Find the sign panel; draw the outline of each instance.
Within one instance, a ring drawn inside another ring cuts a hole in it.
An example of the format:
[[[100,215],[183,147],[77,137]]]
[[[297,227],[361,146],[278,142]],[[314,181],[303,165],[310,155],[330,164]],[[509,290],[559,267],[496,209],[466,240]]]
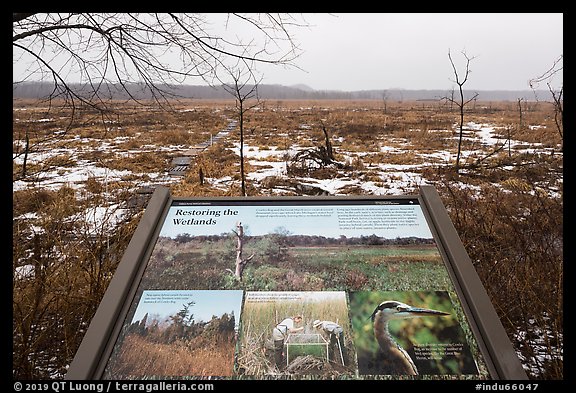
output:
[[[124,302],[113,302],[111,295],[105,298],[93,325],[107,326],[107,334],[88,332],[82,344],[89,353],[78,355],[70,369],[69,378],[127,379],[166,378],[279,379],[488,379],[495,378],[526,379],[508,341],[504,347],[490,336],[504,332],[484,292],[466,265],[470,260],[453,260],[463,249],[448,223],[439,229],[436,221],[447,219],[435,190],[424,187],[422,195],[393,197],[261,198],[172,198],[158,194],[148,207],[157,211],[145,220],[148,228],[134,235],[143,238],[128,247],[124,273],[118,272],[108,291],[125,293]]]

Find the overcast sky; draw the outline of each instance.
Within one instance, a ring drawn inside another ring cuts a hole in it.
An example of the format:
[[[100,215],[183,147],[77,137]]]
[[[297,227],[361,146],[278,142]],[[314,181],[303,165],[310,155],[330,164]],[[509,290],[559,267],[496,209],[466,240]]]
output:
[[[340,14],[309,13],[293,15],[299,22],[303,19],[310,26],[289,29],[289,33],[304,53],[293,62],[299,69],[259,64],[257,71],[262,78],[260,84],[305,85],[317,90],[341,90],[345,91],[400,88],[409,89],[432,89],[449,90],[456,86],[454,73],[448,55],[449,50],[460,76],[464,75],[466,60],[462,51],[471,59],[469,78],[463,88],[473,90],[530,90],[528,81],[545,73],[563,53],[563,13],[344,13]],[[227,34],[251,39],[254,35],[249,23],[229,23],[227,31],[223,29],[226,14],[206,14],[206,19],[213,27],[212,33],[223,32],[223,39]],[[19,71],[26,66],[15,50],[13,58],[14,80],[18,80]],[[554,89],[562,85],[563,72],[558,72],[551,84]],[[200,79],[188,79],[187,84],[206,84]]]
[[[541,75],[550,68],[558,57],[563,54],[563,13],[391,13],[347,13],[343,14],[304,14],[311,27],[308,29],[297,29],[294,34],[304,52],[296,63],[307,72],[269,67],[265,69],[263,83],[277,83],[287,85],[302,83],[319,90],[359,90],[400,88],[411,89],[450,89],[454,85],[454,75],[448,56],[449,49],[459,72],[465,71],[465,59],[461,51],[474,58],[470,64],[471,73],[465,88],[480,90],[518,90],[529,89],[528,80]],[[554,80],[557,86],[561,85],[562,73]]]

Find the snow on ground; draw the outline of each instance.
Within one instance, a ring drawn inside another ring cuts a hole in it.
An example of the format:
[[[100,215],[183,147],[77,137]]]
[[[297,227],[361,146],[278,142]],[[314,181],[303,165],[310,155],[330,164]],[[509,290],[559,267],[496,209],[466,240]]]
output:
[[[70,149],[60,148],[29,154],[28,163],[39,163],[56,156],[67,156],[76,161],[74,166],[57,167],[39,174],[33,182],[17,181],[13,183],[13,191],[21,190],[33,185],[46,189],[58,189],[64,185],[79,189],[90,177],[106,182],[115,182],[136,175],[129,171],[104,168],[96,163],[85,160],[76,159],[79,152],[90,149],[109,152],[113,151],[119,155],[134,155],[144,151],[184,151],[187,146],[165,146],[143,145],[140,150],[132,149],[128,151],[116,147],[120,144],[127,142],[128,137],[120,136],[104,142],[89,138],[82,138],[77,135],[71,140],[76,143]],[[303,184],[314,185],[334,195],[340,194],[343,189],[353,186],[359,187],[369,193],[378,195],[387,194],[402,194],[411,189],[415,190],[427,181],[417,173],[426,166],[449,164],[455,161],[455,152],[443,151],[436,151],[432,153],[416,153],[424,159],[425,164],[413,165],[399,165],[382,163],[376,164],[381,181],[363,181],[357,178],[343,177],[328,179],[303,178],[297,179]],[[295,155],[301,148],[294,145],[285,150],[274,147],[263,149],[245,144],[243,149],[245,158],[255,170],[247,175],[247,180],[260,181],[270,176],[286,176],[286,159]],[[489,124],[469,122],[464,126],[473,133],[471,137],[468,133],[465,138],[473,138],[477,143],[478,149],[461,152],[462,160],[481,153],[481,148],[500,146],[504,143],[509,143],[512,148],[521,147],[531,152],[542,148],[540,144],[528,144],[524,142],[512,140],[508,142],[496,136],[496,128]],[[164,173],[147,173],[148,183],[139,185],[167,184],[179,180]],[[380,152],[401,154],[410,146],[405,144],[400,148],[392,146],[380,146]],[[361,157],[371,153],[350,153],[339,151],[350,162],[357,156]],[[225,187],[232,179],[210,179],[216,186]],[[218,135],[224,138],[236,123],[232,123]],[[237,141],[231,149],[239,156],[240,147]],[[13,160],[17,163],[22,163],[22,157],[18,157]],[[299,127],[306,128],[306,123]]]
[[[141,176],[126,170],[116,170],[103,167],[94,162],[78,158],[79,154],[91,150],[113,152],[118,155],[133,155],[146,151],[185,151],[187,146],[164,146],[144,145],[139,149],[124,150],[119,145],[128,141],[127,137],[120,136],[104,142],[96,139],[82,138],[78,135],[71,140],[71,148],[48,149],[34,153],[30,153],[27,159],[29,163],[40,163],[54,157],[62,156],[74,161],[74,165],[57,167],[40,173],[31,181],[13,181],[13,191],[22,190],[32,186],[53,190],[66,186],[80,190],[89,178],[99,179],[103,184],[120,182],[125,179]],[[340,174],[334,179],[320,179],[305,177],[296,179],[299,183],[317,187],[332,195],[347,194],[347,189],[359,188],[367,193],[377,195],[398,195],[416,191],[420,185],[428,183],[418,172],[425,167],[432,165],[447,165],[453,163],[456,157],[455,152],[445,151],[436,151],[431,153],[415,153],[424,159],[424,164],[404,165],[382,163],[372,164],[368,169],[372,172],[376,172],[380,180],[363,180],[355,176],[354,172]],[[283,149],[274,146],[268,149],[263,149],[245,144],[243,150],[245,158],[253,169],[246,177],[249,181],[260,182],[269,177],[286,177],[287,161],[303,148],[296,145]],[[509,143],[512,148],[521,148],[525,151],[544,151],[540,144],[512,140],[508,142],[496,136],[496,127],[489,124],[469,122],[464,126],[470,131],[464,137],[476,141],[477,149],[461,152],[462,159],[485,153],[480,149],[500,146],[504,143]],[[139,187],[167,184],[180,181],[164,172],[159,173],[147,173],[145,179],[137,183]],[[393,146],[381,146],[378,151],[393,154],[401,154],[411,147],[404,141],[400,146],[395,141]],[[224,189],[228,188],[233,180],[229,177],[207,179],[213,186]],[[350,162],[357,157],[361,158],[372,153],[366,153],[338,151],[345,161]],[[226,138],[236,124],[231,119],[229,126],[218,134],[216,141]],[[239,142],[234,142],[232,149],[238,156],[240,153]],[[23,157],[15,157],[15,163],[22,163]],[[100,219],[95,213],[92,221],[96,222]],[[300,128],[307,128],[304,123]]]
[[[47,149],[41,152],[30,153],[27,159],[30,164],[43,162],[57,156],[69,156],[74,162],[74,166],[64,166],[40,173],[33,181],[13,181],[13,191],[23,190],[32,187],[54,190],[67,186],[80,191],[88,179],[95,178],[106,184],[120,182],[124,179],[141,176],[126,170],[115,170],[99,166],[98,163],[78,158],[78,153],[94,150],[134,155],[144,151],[183,151],[190,147],[184,146],[165,146],[143,145],[140,150],[132,149],[128,151],[117,146],[128,141],[126,137],[119,137],[105,142],[78,136],[71,140],[71,148]],[[413,152],[424,159],[424,163],[415,165],[402,165],[382,163],[372,164],[368,169],[377,174],[364,181],[350,173],[342,173],[332,179],[320,179],[304,177],[296,179],[302,184],[317,187],[332,195],[346,194],[345,190],[357,187],[371,195],[401,195],[413,192],[421,185],[428,184],[418,171],[429,165],[449,165],[455,162],[455,152],[445,151],[436,151],[431,153]],[[243,152],[254,171],[247,173],[247,179],[252,182],[260,182],[269,177],[286,177],[287,160],[302,149],[294,144],[285,150],[274,147],[263,149],[245,144]],[[495,148],[507,142],[517,152],[546,152],[540,144],[512,140],[508,142],[496,136],[496,129],[493,125],[470,122],[465,125],[470,132],[464,138],[472,138],[476,142],[477,149],[462,152],[462,159],[487,153],[480,148]],[[126,211],[125,206],[110,204],[106,206],[94,206],[69,219],[84,222],[86,233],[102,233],[111,232],[117,223],[121,221]],[[146,178],[138,182],[138,188],[181,181],[179,177],[172,177],[166,172],[146,173]],[[379,152],[401,154],[410,148],[408,141],[402,140],[401,144],[394,142],[394,146],[381,146]],[[212,186],[227,190],[234,180],[228,176],[219,178],[206,178]],[[16,269],[15,275],[22,278],[34,276],[34,265],[25,264]],[[372,153],[357,153],[338,151],[349,163],[356,157],[362,157]],[[228,129],[221,132],[215,140],[226,138],[230,128],[236,125],[231,123]],[[28,214],[16,218],[28,219],[33,222],[38,217]],[[534,372],[538,373],[537,363],[546,359],[534,359]],[[239,155],[239,144],[235,143],[231,149]],[[22,164],[22,157],[15,157],[14,162]],[[33,226],[32,230],[38,233],[42,229]],[[520,341],[524,340],[523,333],[518,332]],[[303,124],[299,128],[306,129],[307,125]],[[542,353],[546,353],[547,348],[543,347]],[[473,186],[461,184],[468,188]],[[41,119],[48,122],[52,119]],[[523,355],[519,353],[521,360]]]
[[[257,160],[249,160],[249,163],[254,167],[263,167],[263,169],[258,169],[254,172],[249,173],[246,177],[249,180],[261,181],[265,178],[271,176],[286,176],[286,162],[265,162]]]
[[[469,122],[464,126],[468,129],[473,131],[475,136],[471,139],[478,140],[483,147],[491,147],[496,148],[504,145],[507,149],[509,147],[515,150],[516,153],[527,153],[550,152],[551,148],[543,148],[541,143],[529,143],[512,139],[508,141],[507,139],[496,136],[495,135],[497,127],[491,125],[472,122]],[[467,151],[465,155],[471,155],[478,152],[475,150],[471,151]],[[530,129],[541,128],[545,126],[530,126]],[[470,139],[472,138],[465,138],[466,139]]]
[[[302,184],[318,187],[331,195],[346,195],[345,189],[354,186],[359,187],[370,194],[379,195],[397,195],[404,194],[409,190],[414,190],[426,182],[418,173],[410,171],[420,169],[422,165],[377,164],[376,166],[380,172],[382,182],[364,181],[358,178],[344,177],[339,177],[331,179],[318,179],[310,177],[300,177],[296,179]],[[244,157],[256,171],[247,174],[246,179],[254,181],[261,181],[269,176],[278,177],[287,177],[287,166],[286,157],[291,157],[303,149],[297,146],[293,146],[286,150],[275,147],[264,150],[258,147],[244,144]],[[344,152],[340,152],[344,157],[344,161],[351,162],[355,155],[359,157],[369,153],[356,153],[352,155]],[[382,151],[391,152],[401,154],[396,147],[383,147]],[[240,143],[235,142],[232,149],[236,155],[240,154]]]
[[[333,195],[343,194],[342,190],[351,186],[356,186],[371,194],[378,195],[398,195],[415,190],[421,185],[428,183],[418,172],[426,166],[453,163],[456,158],[456,153],[445,150],[440,150],[432,153],[417,153],[420,157],[424,158],[424,164],[405,165],[378,163],[377,167],[382,180],[378,182],[339,177],[332,179],[299,178],[300,183],[316,186]],[[244,156],[255,169],[255,171],[247,175],[247,180],[260,181],[269,176],[286,176],[286,163],[278,160],[293,156],[301,149],[293,146],[287,150],[279,149],[275,147],[266,150],[244,144]],[[482,153],[481,147],[492,147],[497,148],[507,141],[495,136],[497,130],[493,125],[468,122],[465,127],[473,132],[473,136],[468,136],[464,138],[477,141],[478,149],[461,151],[461,159],[465,159]],[[392,146],[380,146],[380,152],[396,154],[401,154],[410,147],[404,142],[405,149]],[[338,152],[344,155],[347,161],[351,161],[356,156],[365,156],[371,153],[354,153]],[[511,140],[509,145],[513,148],[528,145],[524,142]],[[530,149],[523,149],[519,151],[533,151],[539,148],[540,144],[531,144]],[[239,156],[240,152],[239,143],[234,143],[233,151]],[[276,161],[267,161],[272,159]]]
[[[528,369],[533,375],[539,375],[542,369],[542,365],[548,361],[563,360],[563,347],[555,345],[552,341],[558,340],[563,343],[563,336],[557,337],[554,332],[550,330],[546,331],[540,328],[537,321],[531,318],[528,322],[530,325],[530,332],[522,331],[517,332],[515,338],[517,342],[524,343],[530,342],[530,347],[526,349],[530,355],[528,356],[519,349],[516,352],[524,367]],[[547,315],[543,315],[544,319],[550,319]],[[552,355],[551,349],[555,350]]]
[[[66,220],[73,223],[81,223],[83,227],[81,230],[84,236],[107,236],[113,233],[118,224],[123,221],[124,217],[128,210],[117,204],[113,204],[109,206],[94,206],[90,207],[85,210],[73,215]],[[34,277],[35,271],[34,265],[30,264],[15,267],[15,278],[25,279]],[[39,218],[36,213],[28,213],[15,218],[35,220]],[[31,232],[37,235],[45,232],[43,228],[32,225]]]

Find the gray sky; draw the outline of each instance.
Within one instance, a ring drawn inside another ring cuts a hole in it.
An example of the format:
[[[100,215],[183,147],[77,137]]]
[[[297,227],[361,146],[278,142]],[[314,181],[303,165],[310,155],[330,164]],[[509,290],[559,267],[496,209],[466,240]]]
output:
[[[299,29],[293,34],[305,52],[298,60],[298,65],[306,71],[266,68],[263,83],[277,83],[287,85],[302,83],[318,90],[361,90],[403,88],[408,89],[449,89],[453,86],[454,74],[448,56],[449,49],[459,73],[463,73],[465,69],[465,59],[461,51],[474,58],[470,64],[471,73],[465,88],[479,90],[518,90],[529,89],[528,80],[541,75],[550,68],[558,57],[563,54],[563,14],[559,13],[403,13],[347,13],[343,14],[304,14],[307,21],[313,26],[308,29]],[[562,83],[562,72],[553,82],[559,87]]]
[[[290,34],[304,52],[294,63],[301,69],[267,65],[259,65],[256,72],[263,77],[261,84],[306,85],[317,90],[341,90],[345,91],[400,88],[409,89],[432,89],[449,90],[456,86],[454,73],[448,55],[449,49],[460,76],[465,72],[465,60],[462,51],[472,58],[470,65],[471,75],[463,88],[473,90],[530,90],[528,81],[545,73],[563,53],[563,13],[345,13],[341,14],[307,13],[294,15],[300,22],[303,18],[310,26],[290,29]],[[221,37],[242,37],[247,43],[255,34],[248,23],[234,23],[233,17],[227,30],[223,29],[226,14],[205,14],[207,21],[215,28],[210,33],[222,33]],[[13,56],[14,81],[25,66],[15,49]],[[559,72],[551,82],[553,89],[563,85],[563,73]],[[188,79],[187,84],[206,84],[200,79]],[[544,83],[540,88],[548,89]]]

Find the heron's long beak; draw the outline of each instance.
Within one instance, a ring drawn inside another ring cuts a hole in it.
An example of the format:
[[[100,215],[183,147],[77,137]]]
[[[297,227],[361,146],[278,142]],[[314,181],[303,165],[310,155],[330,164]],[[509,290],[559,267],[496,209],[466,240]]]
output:
[[[416,317],[417,316],[438,315],[449,315],[451,314],[441,311],[415,307],[411,307],[407,309],[402,311],[402,314],[406,314],[406,316],[412,316]]]

